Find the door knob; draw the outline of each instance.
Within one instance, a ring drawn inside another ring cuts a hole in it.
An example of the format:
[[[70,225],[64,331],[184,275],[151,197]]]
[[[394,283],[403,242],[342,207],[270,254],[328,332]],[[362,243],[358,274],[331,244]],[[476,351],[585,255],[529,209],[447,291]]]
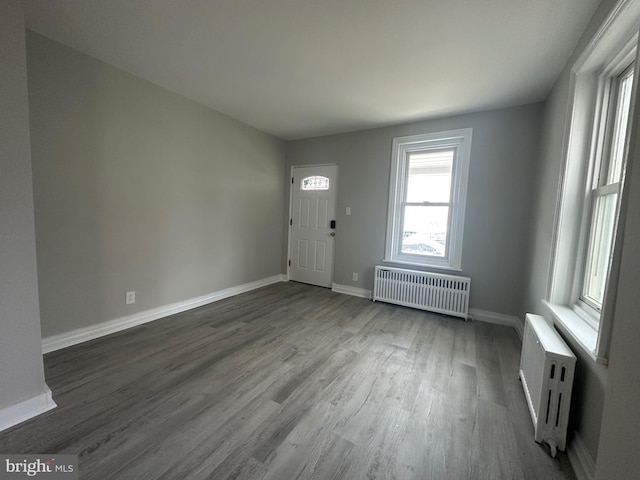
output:
[[[333,237],[334,236],[336,235],[335,232],[330,232],[329,235]]]

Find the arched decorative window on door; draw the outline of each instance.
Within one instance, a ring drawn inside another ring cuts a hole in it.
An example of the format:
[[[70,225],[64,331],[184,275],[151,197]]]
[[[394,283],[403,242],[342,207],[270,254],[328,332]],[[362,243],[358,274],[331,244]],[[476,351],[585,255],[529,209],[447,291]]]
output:
[[[301,190],[305,191],[314,190],[329,190],[330,185],[328,177],[320,176],[311,176],[302,179],[301,184]]]

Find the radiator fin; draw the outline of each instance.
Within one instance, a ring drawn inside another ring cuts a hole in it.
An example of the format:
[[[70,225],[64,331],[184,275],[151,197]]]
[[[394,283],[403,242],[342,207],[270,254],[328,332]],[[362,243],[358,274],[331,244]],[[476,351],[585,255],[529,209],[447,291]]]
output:
[[[437,274],[389,267],[376,266],[375,273],[373,300],[391,303],[467,318],[470,286],[470,278],[450,275]]]

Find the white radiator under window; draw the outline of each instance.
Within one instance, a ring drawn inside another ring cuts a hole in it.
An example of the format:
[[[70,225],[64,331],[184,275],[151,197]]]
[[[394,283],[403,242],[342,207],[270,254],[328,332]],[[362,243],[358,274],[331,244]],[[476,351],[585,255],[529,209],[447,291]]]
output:
[[[470,278],[466,277],[431,273],[390,267],[376,266],[374,284],[373,300],[386,302],[461,317],[467,319],[470,287]]]
[[[536,442],[549,444],[552,457],[556,456],[557,449],[565,450],[567,429],[576,358],[554,328],[541,316],[528,313],[526,316],[519,373],[535,430],[534,438]]]

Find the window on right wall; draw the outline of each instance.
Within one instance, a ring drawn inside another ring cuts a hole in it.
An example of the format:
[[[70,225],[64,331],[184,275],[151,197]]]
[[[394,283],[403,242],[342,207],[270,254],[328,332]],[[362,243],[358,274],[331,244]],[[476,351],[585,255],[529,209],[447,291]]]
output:
[[[592,318],[596,327],[601,315],[616,227],[623,174],[625,170],[627,129],[629,118],[634,69],[633,64],[625,68],[622,73],[607,78],[608,87],[606,107],[597,126],[600,144],[594,157],[593,178],[589,187],[585,207],[585,253],[578,263],[581,270],[579,274],[579,284],[580,290],[578,297],[581,307],[589,312],[588,318]]]
[[[640,18],[640,1],[627,1],[607,21],[573,66],[571,79],[572,109],[567,128],[567,146],[555,227],[555,243],[549,288],[545,303],[559,328],[574,338],[594,360],[605,364],[619,263],[619,249],[615,246],[623,202],[628,140],[635,94],[634,74],[638,39],[636,20]]]

